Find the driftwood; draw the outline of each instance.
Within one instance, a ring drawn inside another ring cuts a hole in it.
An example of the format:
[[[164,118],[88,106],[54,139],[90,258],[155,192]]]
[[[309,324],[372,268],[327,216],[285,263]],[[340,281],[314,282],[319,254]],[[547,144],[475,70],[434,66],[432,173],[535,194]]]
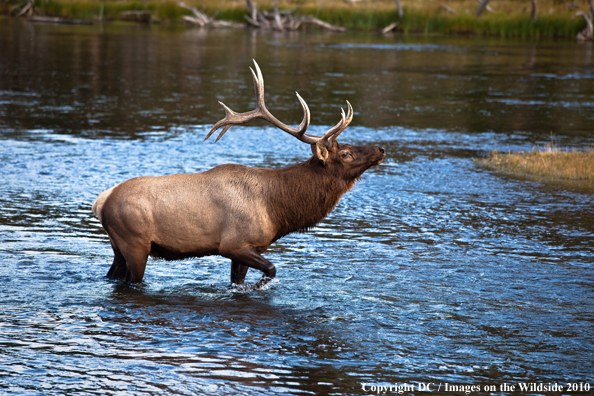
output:
[[[56,17],[35,16],[33,17],[27,18],[27,22],[38,23],[64,24],[83,25],[91,25],[94,23],[91,21],[81,20],[75,19],[71,19]]]
[[[385,34],[392,32],[397,28],[398,24],[397,22],[394,22],[382,29],[382,33]],[[396,0],[396,4],[399,18],[401,20],[403,17],[403,8],[402,8],[400,0]]]
[[[442,9],[453,14],[457,14],[457,11],[454,9],[444,4],[443,4],[439,7]]]
[[[8,14],[10,16],[12,13],[20,8],[19,12],[14,15],[17,17],[26,16],[30,17],[33,16],[34,11],[36,8],[34,2],[34,0],[24,0],[18,4],[10,7]]]
[[[395,22],[382,29],[382,33],[385,34],[387,34],[391,32],[395,31],[396,27],[397,29],[398,24],[399,23]]]
[[[576,39],[578,41],[593,41],[594,30],[593,25],[592,17],[588,15],[581,11],[578,11],[574,16],[574,18],[581,16],[583,17],[586,22],[587,26],[586,28],[577,34]]]
[[[257,6],[250,0],[246,0],[249,15],[245,16],[250,26],[261,29],[283,31],[291,31],[298,30],[301,25],[306,24],[312,24],[326,29],[331,31],[342,32],[347,30],[342,27],[333,25],[311,16],[304,16],[296,17],[292,15],[296,10],[282,11],[278,10],[277,1],[273,1],[274,8],[272,12],[262,11],[258,10]]]
[[[243,28],[246,26],[244,24],[228,21],[221,21],[215,20],[216,14],[210,18],[204,13],[193,7],[187,5],[183,2],[179,2],[179,6],[191,12],[192,12],[193,16],[182,16],[182,19],[191,24],[197,25],[201,27],[224,28]]]

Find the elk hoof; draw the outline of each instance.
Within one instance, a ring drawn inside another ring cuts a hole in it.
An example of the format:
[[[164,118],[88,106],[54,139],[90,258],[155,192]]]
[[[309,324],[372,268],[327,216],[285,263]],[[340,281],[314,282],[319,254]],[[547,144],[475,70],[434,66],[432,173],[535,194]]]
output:
[[[266,276],[262,276],[254,286],[254,289],[261,289],[270,282],[273,278]]]

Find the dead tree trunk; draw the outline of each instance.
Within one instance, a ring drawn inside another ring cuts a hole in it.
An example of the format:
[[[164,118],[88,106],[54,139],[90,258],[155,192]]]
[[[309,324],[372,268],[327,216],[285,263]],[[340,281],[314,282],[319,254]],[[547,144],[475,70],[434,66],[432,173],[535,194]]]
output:
[[[403,17],[403,11],[402,6],[400,0],[396,0],[396,2],[398,13],[399,19],[402,19]]]
[[[491,0],[482,0],[481,2],[480,0],[480,4],[475,12],[475,16],[477,16],[477,17],[481,15],[487,7],[488,3]]]
[[[532,5],[532,8],[531,17],[533,21],[536,21],[537,17],[537,0],[533,0],[531,1]]]

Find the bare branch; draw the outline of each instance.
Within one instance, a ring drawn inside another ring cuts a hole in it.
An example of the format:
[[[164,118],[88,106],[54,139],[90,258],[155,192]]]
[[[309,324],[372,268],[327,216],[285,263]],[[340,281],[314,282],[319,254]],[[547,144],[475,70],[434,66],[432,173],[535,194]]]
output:
[[[182,19],[189,23],[197,25],[201,27],[226,28],[238,28],[245,27],[244,24],[228,21],[218,21],[214,19],[218,13],[211,17],[208,17],[207,15],[193,7],[186,5],[183,1],[177,4],[181,7],[191,12],[192,12],[193,16],[188,16],[186,15],[182,16]]]
[[[195,17],[191,17],[183,16],[182,18],[187,21],[202,26],[208,25],[211,21],[205,14],[199,11],[194,7],[193,7],[186,5],[183,1],[177,4],[181,7],[191,12],[194,16]]]
[[[334,25],[318,19],[312,16],[303,16],[305,17],[294,18],[293,26],[295,27],[290,30],[297,30],[301,24],[307,24],[307,23],[322,27],[328,30],[338,32],[345,32],[346,28]]]
[[[483,13],[485,9],[490,12],[494,12],[488,6],[488,2],[491,0],[476,0],[480,2],[480,4],[476,11],[475,12],[475,16],[479,16]]]
[[[583,17],[586,22],[587,26],[585,29],[577,34],[576,39],[578,41],[593,41],[594,31],[593,22],[591,18],[583,12],[579,10],[574,16],[574,18],[581,16]]]
[[[33,3],[31,2],[27,2],[27,3],[22,9],[16,16],[17,17],[23,16],[27,12],[32,10]]]
[[[453,14],[457,14],[457,11],[454,9],[444,4],[443,3],[440,7],[440,8]]]
[[[399,18],[400,19],[404,18],[403,17],[403,9],[400,0],[395,0],[396,2]]]
[[[273,1],[274,9],[274,16],[273,16],[275,24],[275,28],[280,31],[284,31],[283,23],[282,23],[280,15],[278,8],[278,5],[276,0]]]
[[[312,24],[332,31],[341,32],[347,31],[344,27],[336,26],[311,16],[294,17],[293,14],[296,10],[280,11],[276,0],[273,1],[273,12],[259,11],[255,4],[255,0],[246,0],[247,7],[250,14],[245,16],[245,18],[251,26],[262,29],[271,29],[280,31],[291,30],[289,31],[297,30],[303,24]]]

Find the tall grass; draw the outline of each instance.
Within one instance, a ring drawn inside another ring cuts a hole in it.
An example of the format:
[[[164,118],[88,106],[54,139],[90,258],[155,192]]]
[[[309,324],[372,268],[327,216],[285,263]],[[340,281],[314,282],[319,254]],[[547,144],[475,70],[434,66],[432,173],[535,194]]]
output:
[[[582,18],[574,19],[571,13],[563,11],[556,13],[539,16],[536,21],[532,20],[529,12],[504,13],[485,14],[477,17],[471,12],[458,13],[454,15],[434,7],[423,8],[416,6],[405,7],[404,18],[399,20],[395,6],[382,8],[376,7],[363,8],[347,7],[331,3],[322,8],[303,6],[300,10],[300,14],[312,14],[321,19],[330,23],[342,26],[351,30],[380,30],[395,21],[399,22],[398,31],[404,33],[472,35],[526,38],[569,38],[574,39],[577,33],[584,29],[586,25]]]
[[[486,13],[478,17],[473,14],[478,2],[470,0],[445,0],[438,2],[427,0],[402,0],[404,8],[404,17],[399,21],[394,0],[387,0],[348,4],[341,0],[286,0],[278,2],[281,9],[298,9],[295,15],[313,15],[322,20],[351,30],[366,31],[378,31],[395,21],[400,22],[397,31],[401,33],[477,35],[486,36],[527,38],[575,38],[576,34],[587,26],[582,18],[573,18],[573,11],[553,0],[539,0],[541,12],[536,22],[531,19],[527,1],[515,0],[500,0],[489,3],[496,9],[496,13]],[[42,15],[81,19],[94,19],[99,15],[100,5],[104,6],[103,16],[105,20],[117,19],[122,11],[149,11],[159,20],[165,23],[180,23],[182,15],[190,14],[187,10],[180,8],[177,0],[132,0],[128,1],[100,0],[35,0],[36,7]],[[188,4],[204,10],[209,16],[218,13],[217,19],[244,22],[247,12],[244,0],[185,0]],[[21,0],[9,0],[0,3],[0,12],[7,13],[10,6],[18,4]],[[270,0],[260,0],[257,5],[262,9],[273,9]],[[458,10],[457,14],[452,14],[440,8],[440,4],[448,4]]]
[[[539,181],[559,183],[572,187],[584,189],[594,192],[594,147],[584,150],[564,150],[557,147],[552,143],[548,143],[544,148],[536,148],[529,152],[507,153],[501,153],[496,150],[491,153],[489,157],[478,160],[479,165],[511,176]]]

